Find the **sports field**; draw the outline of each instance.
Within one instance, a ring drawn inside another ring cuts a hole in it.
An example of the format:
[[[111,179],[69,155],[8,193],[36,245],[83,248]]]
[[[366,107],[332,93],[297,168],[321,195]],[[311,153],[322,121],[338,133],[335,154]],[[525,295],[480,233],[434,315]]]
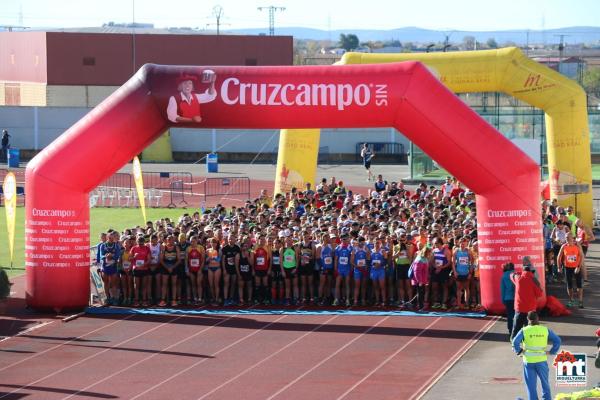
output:
[[[94,208],[90,210],[91,218],[91,224],[90,241],[91,245],[95,244],[100,233],[110,228],[120,231],[125,228],[140,225],[144,223],[140,208]],[[24,271],[24,248],[25,244],[24,227],[24,207],[18,207],[17,212],[13,269],[8,271],[10,276],[21,275]],[[10,266],[10,257],[5,214],[3,211],[0,220],[0,266],[8,270]],[[147,219],[154,220],[167,217],[177,220],[184,212],[194,212],[190,209],[174,208],[146,208]]]

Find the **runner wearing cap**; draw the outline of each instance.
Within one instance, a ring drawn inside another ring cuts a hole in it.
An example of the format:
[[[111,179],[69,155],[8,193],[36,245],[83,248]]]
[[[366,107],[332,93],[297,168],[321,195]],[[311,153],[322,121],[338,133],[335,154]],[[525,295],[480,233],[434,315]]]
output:
[[[559,272],[561,274],[564,267],[565,271],[567,288],[567,293],[569,297],[568,307],[579,306],[579,308],[583,308],[583,298],[582,277],[581,268],[584,261],[584,257],[582,249],[575,241],[571,233],[567,233],[567,242],[561,248],[558,254],[557,261]],[[578,303],[575,299],[575,295],[577,295]]]

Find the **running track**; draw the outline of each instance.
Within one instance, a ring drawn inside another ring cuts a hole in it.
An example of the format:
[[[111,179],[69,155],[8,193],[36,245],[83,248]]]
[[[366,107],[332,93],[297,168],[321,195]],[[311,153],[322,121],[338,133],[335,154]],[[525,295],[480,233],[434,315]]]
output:
[[[0,399],[230,399],[240,398],[249,399],[417,399],[459,359],[494,323],[494,318],[401,317],[314,315],[177,316],[128,315],[124,316],[85,316],[67,323],[56,320],[39,328],[0,342]]]

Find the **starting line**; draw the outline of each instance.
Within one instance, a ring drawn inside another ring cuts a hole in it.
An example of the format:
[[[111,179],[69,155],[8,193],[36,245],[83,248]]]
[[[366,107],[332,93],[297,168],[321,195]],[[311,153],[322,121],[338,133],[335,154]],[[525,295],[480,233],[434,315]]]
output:
[[[342,309],[332,310],[280,309],[282,308],[266,309],[185,309],[157,308],[138,309],[114,307],[88,307],[85,312],[92,315],[202,315],[327,315],[368,316],[408,316],[431,317],[455,317],[484,318],[488,315],[484,312],[427,312],[405,311],[383,310],[379,311],[357,310]]]

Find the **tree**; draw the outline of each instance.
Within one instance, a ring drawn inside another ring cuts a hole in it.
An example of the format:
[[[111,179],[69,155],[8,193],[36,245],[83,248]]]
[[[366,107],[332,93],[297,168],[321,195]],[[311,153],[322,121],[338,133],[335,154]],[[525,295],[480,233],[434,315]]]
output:
[[[359,40],[357,36],[354,34],[340,34],[339,46],[347,51],[350,51],[357,48],[359,44]]]
[[[466,51],[467,50],[474,50],[475,48],[475,43],[476,41],[474,36],[465,36],[463,39],[463,45]]]
[[[486,43],[489,48],[494,49],[498,48],[498,45],[495,39],[496,38],[489,38]]]
[[[587,68],[583,73],[582,81],[582,85],[587,93],[592,95],[596,97],[600,97],[600,68]]]

